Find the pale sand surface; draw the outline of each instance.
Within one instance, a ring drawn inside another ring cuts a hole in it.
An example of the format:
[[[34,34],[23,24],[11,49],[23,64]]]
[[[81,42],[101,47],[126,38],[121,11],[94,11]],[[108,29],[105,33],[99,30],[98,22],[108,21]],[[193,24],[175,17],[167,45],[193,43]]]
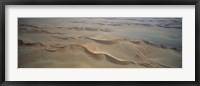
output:
[[[18,67],[21,68],[181,68],[182,66],[182,20],[179,18],[19,18],[18,21]]]

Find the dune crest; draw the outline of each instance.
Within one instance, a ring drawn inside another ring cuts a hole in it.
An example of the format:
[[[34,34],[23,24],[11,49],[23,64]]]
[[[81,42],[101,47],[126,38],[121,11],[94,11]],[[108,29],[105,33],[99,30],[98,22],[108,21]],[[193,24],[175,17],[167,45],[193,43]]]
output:
[[[84,52],[89,54],[96,57],[93,59],[101,59],[105,58],[110,62],[114,63],[115,64],[126,65],[131,64],[140,65],[146,67],[151,67],[153,63],[154,64],[157,64],[164,67],[169,67],[167,66],[166,65],[155,62],[153,62],[144,58],[146,56],[142,56],[144,55],[140,52],[138,53],[140,54],[136,55],[144,60],[143,62],[138,62],[130,61],[122,59],[115,57],[108,53],[104,52],[97,52],[90,49],[92,48],[87,48],[86,46],[74,44],[68,45],[57,44],[46,46],[48,45],[44,45],[43,43],[34,42],[36,43],[25,42],[22,40],[18,40],[19,45],[22,46],[35,46],[39,45],[44,48],[44,50],[48,51],[49,52],[55,52],[64,51],[62,50],[66,51],[74,49],[78,49],[82,48],[80,49],[85,51]]]

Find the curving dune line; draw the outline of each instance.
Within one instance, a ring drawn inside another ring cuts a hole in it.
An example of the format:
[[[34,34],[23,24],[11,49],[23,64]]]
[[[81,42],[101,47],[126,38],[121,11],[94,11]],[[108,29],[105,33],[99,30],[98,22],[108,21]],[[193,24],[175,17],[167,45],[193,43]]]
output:
[[[19,30],[24,30],[34,32],[41,33],[54,34],[62,34],[60,33],[55,32],[57,33],[55,33],[45,30],[45,28],[32,25],[23,24],[19,24]],[[24,28],[26,27],[31,27],[29,28]],[[35,29],[32,29],[33,28]],[[64,34],[64,33],[63,32],[63,34]]]
[[[23,30],[31,32],[41,33],[54,34],[66,34],[64,33],[56,32],[52,32],[42,29],[36,29],[38,28],[34,29],[30,29],[24,28],[20,28],[20,30]]]
[[[23,26],[28,27],[37,28],[41,29],[42,28],[37,26],[24,24],[19,24],[19,26]]]
[[[145,44],[159,48],[166,49],[170,49],[180,52],[181,50],[177,48],[173,47],[169,47],[161,44],[154,44],[149,42],[145,40],[139,41],[139,40],[125,39],[126,38],[122,39],[108,40],[101,40],[90,37],[66,37],[56,36],[52,36],[54,37],[61,38],[59,39],[64,39],[68,40],[69,39],[89,39],[99,43],[108,44],[113,44],[118,43],[122,41],[125,41],[130,42],[136,44],[143,44],[141,43]]]
[[[102,28],[90,27],[67,27],[67,28],[59,26],[57,26],[54,28],[63,29],[75,30],[84,31],[99,31],[106,32],[110,32],[112,31],[106,28]],[[39,29],[45,29],[45,28],[32,25],[24,24],[19,24],[20,27],[29,27]],[[31,30],[34,31],[41,31],[39,30]],[[46,31],[47,33],[49,32],[47,31]]]
[[[21,46],[22,45],[33,46],[37,45],[44,46],[44,44],[37,42],[33,43],[25,42],[24,41],[19,39],[18,41],[18,45]]]
[[[89,50],[88,48],[81,45],[74,44],[68,45],[62,45],[64,46],[57,45],[53,47],[55,48],[50,48],[47,46],[41,43],[29,43],[22,41],[24,40],[19,40],[18,43],[19,41],[19,45],[32,46],[40,45],[41,46],[47,51],[52,52],[56,52],[62,49],[67,49],[65,50],[70,49],[75,49],[80,48],[84,50],[84,52],[88,54],[89,55],[91,55],[95,57],[94,59],[98,59],[97,60],[105,58],[107,60],[112,63],[122,65],[127,65],[131,64],[140,65],[146,67],[151,67],[152,65],[150,63],[140,62],[129,61],[121,59],[120,59],[109,54],[108,54],[101,52],[94,52]]]
[[[163,64],[161,64],[157,62],[148,60],[149,61],[150,63],[146,63],[144,62],[139,62],[135,63],[137,62],[123,60],[113,56],[105,53],[95,52],[90,51],[89,49],[81,45],[72,44],[70,45],[61,45],[57,44],[55,45],[51,45],[52,47],[56,47],[54,48],[50,48],[41,43],[35,42],[37,43],[31,43],[25,42],[22,40],[18,40],[19,44],[18,42],[19,45],[34,46],[38,45],[43,46],[45,50],[51,52],[55,52],[59,50],[68,48],[72,49],[79,48],[85,49],[83,50],[90,55],[91,55],[97,58],[93,58],[96,59],[100,59],[105,58],[109,61],[116,64],[126,65],[131,64],[137,64],[143,66],[148,67],[152,67],[151,63],[150,65],[151,62],[152,63],[154,63],[164,67],[169,68],[169,67]]]
[[[145,40],[140,41],[138,40],[126,39],[122,39],[108,40],[101,40],[92,38],[88,38],[86,39],[90,39],[96,42],[108,44],[113,44],[118,42],[125,41],[130,42],[136,44],[142,44],[142,43],[152,46],[164,49],[171,49],[177,51],[182,51],[179,49],[174,47],[170,47],[160,44],[154,44],[149,42]]]
[[[80,45],[74,44],[70,44],[72,45],[65,45],[64,47],[56,49],[52,50],[54,49],[49,49],[45,47],[45,50],[53,52],[55,52],[62,49],[73,49],[80,48],[84,50],[84,52],[88,53],[88,54],[96,57],[98,57],[94,59],[98,59],[100,56],[100,58],[104,57],[105,58],[109,61],[116,64],[126,65],[129,64],[136,64],[136,63],[132,61],[128,61],[114,57],[114,56],[104,53],[98,52],[94,52],[90,51],[87,47]]]
[[[71,37],[63,38],[65,37],[54,36],[62,39],[68,39],[66,40],[71,39],[84,39],[82,38],[87,39],[88,39],[92,40],[96,42],[107,44],[112,44],[122,41],[126,41],[136,44],[140,44],[144,43],[149,45],[152,46],[165,49],[171,49],[177,51],[181,51],[179,49],[175,48],[170,48],[163,45],[158,45],[151,43],[147,41],[142,41],[127,39],[117,39],[113,41],[111,40],[101,40],[95,39],[88,37]],[[140,52],[140,50],[138,50],[138,54],[136,56],[141,58],[142,59],[148,61],[146,62],[151,62],[155,64],[159,65],[163,67],[169,68],[169,67],[165,65],[148,59],[146,59],[146,56],[142,54],[144,53]],[[142,65],[143,65],[147,67],[147,66],[150,67],[149,63],[136,63]],[[114,57],[113,55],[112,57]]]
[[[102,28],[90,27],[69,27],[65,29],[73,30],[86,31],[99,31],[106,32],[110,32],[112,31],[106,28]]]

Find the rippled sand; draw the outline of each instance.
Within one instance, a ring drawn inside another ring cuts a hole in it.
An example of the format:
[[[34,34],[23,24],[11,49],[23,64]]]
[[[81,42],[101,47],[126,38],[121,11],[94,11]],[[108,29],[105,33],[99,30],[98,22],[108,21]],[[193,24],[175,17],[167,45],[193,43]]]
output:
[[[117,19],[109,18],[46,18],[19,18],[18,31],[18,67],[21,68],[182,68],[182,31],[180,23],[180,19],[172,18],[161,18],[157,19],[149,18],[144,19],[130,18],[115,18]]]

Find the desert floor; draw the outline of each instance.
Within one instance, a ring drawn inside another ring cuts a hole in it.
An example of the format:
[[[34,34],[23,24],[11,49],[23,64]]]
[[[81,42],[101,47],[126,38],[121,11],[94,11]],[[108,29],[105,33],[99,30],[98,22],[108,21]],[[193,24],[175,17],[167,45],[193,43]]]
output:
[[[182,24],[182,20],[178,18],[18,18],[18,67],[21,68],[181,68],[182,66]]]

